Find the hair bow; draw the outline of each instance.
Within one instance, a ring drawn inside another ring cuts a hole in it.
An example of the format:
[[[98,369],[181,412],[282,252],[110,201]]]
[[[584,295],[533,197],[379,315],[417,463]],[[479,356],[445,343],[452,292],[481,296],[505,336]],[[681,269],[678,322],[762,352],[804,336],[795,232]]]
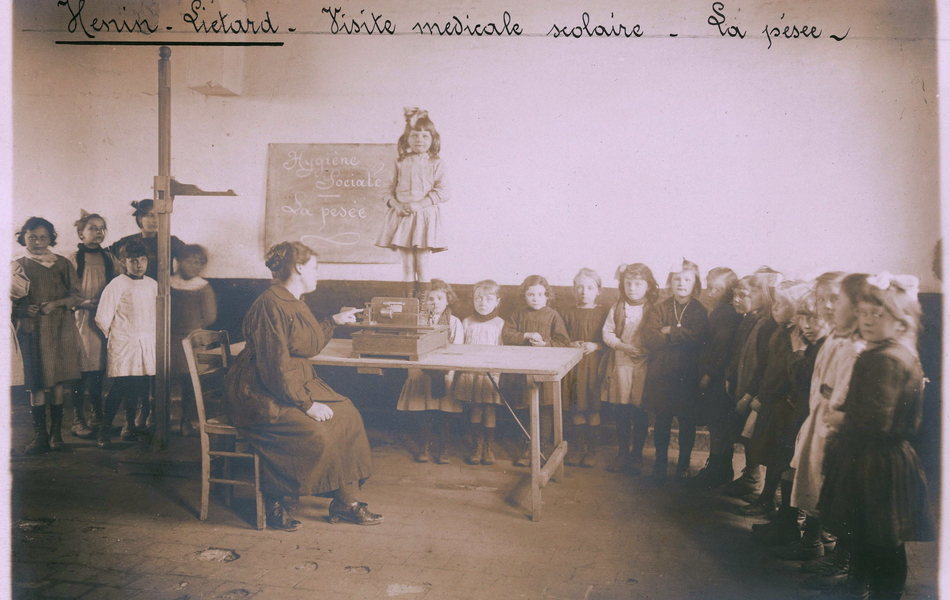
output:
[[[916,297],[919,291],[919,280],[916,276],[910,275],[894,275],[887,271],[884,271],[867,279],[868,284],[883,290],[888,290],[894,284],[906,293]]]
[[[80,211],[80,220],[86,219],[90,214],[85,210],[81,208]]]
[[[621,264],[617,269],[615,273],[615,278],[618,282],[622,280],[625,272],[629,265],[627,264]]]
[[[686,260],[684,256],[680,261],[674,263],[668,268],[669,274],[673,274],[681,272],[684,270],[684,267]]]
[[[408,123],[410,127],[414,127],[419,118],[425,118],[428,116],[427,111],[420,109],[416,107],[407,107],[403,109],[406,122]]]

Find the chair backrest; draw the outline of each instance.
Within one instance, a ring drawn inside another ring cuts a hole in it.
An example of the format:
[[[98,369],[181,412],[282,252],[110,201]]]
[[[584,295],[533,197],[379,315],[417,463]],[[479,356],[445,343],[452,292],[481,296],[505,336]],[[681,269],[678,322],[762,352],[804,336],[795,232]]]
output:
[[[198,330],[193,332],[182,341],[184,351],[194,391],[201,433],[204,434],[207,420],[223,413],[224,379],[231,362],[230,345],[227,331]]]

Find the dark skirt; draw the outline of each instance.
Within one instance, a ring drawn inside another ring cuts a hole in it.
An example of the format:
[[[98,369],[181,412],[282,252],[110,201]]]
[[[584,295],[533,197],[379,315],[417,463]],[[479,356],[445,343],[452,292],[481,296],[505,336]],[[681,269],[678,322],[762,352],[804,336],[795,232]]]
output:
[[[796,417],[796,408],[784,398],[774,400],[762,409],[758,417],[748,448],[748,460],[754,464],[758,464],[776,468],[787,467],[791,460],[794,452],[794,447],[790,448],[784,444],[785,432]]]
[[[326,403],[333,411],[333,418],[318,423],[296,407],[281,406],[276,419],[272,422],[248,427],[239,427],[240,433],[261,456],[261,490],[267,494],[290,496],[325,494],[341,488],[346,484],[362,481],[370,476],[372,471],[370,448],[360,413],[349,400]]]
[[[934,541],[935,527],[929,510],[927,484],[921,464],[911,445],[904,439],[863,434],[851,434],[833,439],[827,451],[825,465],[826,476],[818,503],[823,525],[836,535],[851,535],[859,543],[891,547],[907,541]]]
[[[80,340],[72,311],[64,307],[53,310],[49,315],[38,314],[34,317],[21,319],[17,335],[23,358],[25,383],[26,389],[33,391],[51,388],[55,385],[80,378]]]
[[[579,413],[592,413],[601,411],[602,379],[600,372],[600,361],[602,352],[594,352],[584,356],[575,368],[569,371],[562,380],[562,401],[564,410]]]

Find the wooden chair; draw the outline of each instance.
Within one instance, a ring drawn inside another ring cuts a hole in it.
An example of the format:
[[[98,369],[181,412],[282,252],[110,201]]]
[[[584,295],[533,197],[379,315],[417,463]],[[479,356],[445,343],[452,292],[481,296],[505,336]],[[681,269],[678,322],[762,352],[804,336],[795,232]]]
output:
[[[225,504],[230,507],[234,485],[253,487],[255,495],[257,529],[265,530],[265,509],[260,486],[260,458],[254,451],[241,452],[236,449],[242,441],[237,430],[229,424],[228,416],[223,413],[224,385],[225,376],[231,362],[229,339],[226,331],[197,330],[182,341],[195,396],[200,430],[202,484],[200,516],[201,521],[207,520],[211,483],[225,486]],[[253,461],[253,480],[243,480],[232,478],[231,459],[249,459]],[[213,476],[212,464],[220,466],[220,477]]]

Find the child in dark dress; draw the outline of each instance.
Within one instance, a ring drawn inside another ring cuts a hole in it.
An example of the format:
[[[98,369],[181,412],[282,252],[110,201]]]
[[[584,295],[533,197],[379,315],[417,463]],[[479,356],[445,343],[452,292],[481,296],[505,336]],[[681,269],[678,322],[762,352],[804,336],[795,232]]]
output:
[[[917,279],[912,276],[898,276],[882,273],[867,279],[857,302],[858,327],[868,347],[855,361],[847,396],[842,406],[844,417],[839,429],[831,441],[825,460],[825,478],[818,504],[823,523],[836,535],[850,540],[851,562],[847,591],[850,597],[896,600],[902,596],[907,574],[906,541],[933,541],[935,532],[929,511],[927,485],[921,463],[909,441],[921,424],[923,375],[916,348],[921,309],[917,297]]]
[[[553,298],[548,281],[544,277],[537,275],[531,275],[525,279],[521,286],[521,293],[526,305],[514,313],[506,320],[502,333],[502,340],[504,345],[529,345],[535,347],[568,347],[571,343],[563,319],[548,303]],[[541,443],[543,448],[550,443],[553,435],[553,399],[547,398],[542,394],[540,417]],[[503,387],[521,395],[520,408],[526,409],[525,387],[526,379],[522,376],[503,377]],[[517,466],[529,466],[529,444],[523,443],[520,455],[512,463]]]
[[[776,287],[771,313],[778,326],[770,338],[768,358],[762,382],[750,408],[758,415],[749,444],[749,456],[748,460],[766,467],[765,484],[758,497],[747,506],[739,508],[739,514],[750,516],[768,514],[775,509],[774,497],[791,457],[782,450],[781,439],[785,429],[794,417],[793,396],[794,375],[805,355],[793,349],[793,340],[801,340],[796,317],[798,301],[811,289],[809,284],[795,280],[785,280]]]
[[[733,295],[738,279],[733,270],[725,267],[716,267],[707,273],[707,285],[701,298],[709,312],[709,336],[700,357],[700,386],[702,420],[706,423],[709,433],[710,453],[707,465],[689,482],[699,487],[716,487],[733,480],[731,427],[734,401],[724,390],[725,372],[729,362],[730,354],[739,326],[743,319],[733,303]]]
[[[75,269],[65,257],[53,253],[49,248],[55,246],[57,235],[53,224],[40,217],[30,217],[17,234],[17,242],[26,248],[25,254],[16,261],[29,281],[29,293],[15,301],[13,313],[18,322],[18,336],[23,355],[25,384],[29,391],[34,430],[34,437],[25,450],[25,454],[38,454],[66,448],[61,436],[66,384],[80,378],[79,336],[71,309],[83,302]],[[49,404],[50,428],[47,432],[46,405]]]
[[[606,309],[596,304],[601,287],[601,277],[593,270],[584,268],[574,278],[573,289],[576,305],[562,314],[572,344],[582,349],[585,353],[579,364],[564,377],[562,385],[565,410],[570,411],[571,434],[568,453],[564,464],[589,468],[596,466],[602,380],[598,371],[604,348],[602,332],[607,313]]]
[[[647,354],[647,369],[643,398],[643,407],[654,414],[654,439],[657,458],[651,476],[659,481],[667,477],[668,450],[671,436],[672,422],[675,416],[679,425],[679,453],[675,477],[689,477],[690,458],[695,439],[695,421],[699,398],[699,356],[708,333],[708,313],[698,299],[701,289],[699,270],[696,264],[685,259],[670,268],[668,284],[673,296],[647,311],[642,329],[642,342]]]
[[[217,319],[217,304],[215,294],[208,281],[200,276],[208,260],[207,253],[201,245],[189,244],[180,249],[178,257],[178,271],[169,279],[171,302],[171,372],[179,382],[181,393],[181,407],[180,430],[182,437],[188,437],[196,435],[197,406],[182,342],[193,331],[209,328]]]
[[[748,440],[742,437],[741,433],[750,415],[752,401],[757,393],[767,365],[769,342],[772,334],[778,326],[771,314],[771,307],[774,297],[774,289],[782,275],[764,266],[748,278],[748,297],[744,299],[747,311],[737,339],[743,345],[735,347],[726,381],[727,389],[736,400],[733,432],[741,444],[747,445]],[[761,477],[761,466],[749,461],[749,456],[746,452],[746,465],[741,476],[724,486],[723,493],[733,497],[745,498],[757,494]],[[746,319],[749,325],[748,334],[743,336]]]

